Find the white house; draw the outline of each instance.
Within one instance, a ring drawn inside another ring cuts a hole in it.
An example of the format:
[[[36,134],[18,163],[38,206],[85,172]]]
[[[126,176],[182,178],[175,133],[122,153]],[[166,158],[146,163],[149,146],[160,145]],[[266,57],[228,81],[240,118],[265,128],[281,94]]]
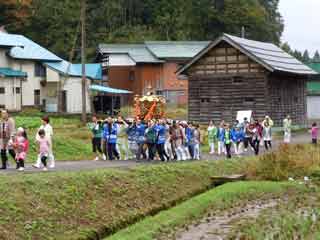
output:
[[[49,112],[56,112],[58,109],[58,93],[61,89],[61,104],[63,112],[72,113],[80,113],[82,109],[81,92],[81,64],[73,64],[66,61],[24,36],[0,32],[0,108],[4,108],[10,111],[19,111],[24,107],[30,106],[41,107]],[[100,64],[86,64],[87,90],[87,111],[90,112],[90,104],[89,95],[93,84],[98,83],[99,86],[102,79],[102,72]],[[108,93],[108,89],[99,90]],[[118,89],[110,89],[116,91]]]

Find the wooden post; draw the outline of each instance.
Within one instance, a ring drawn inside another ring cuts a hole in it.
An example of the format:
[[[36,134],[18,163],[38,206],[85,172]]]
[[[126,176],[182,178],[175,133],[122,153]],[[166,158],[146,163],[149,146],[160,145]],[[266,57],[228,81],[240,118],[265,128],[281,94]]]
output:
[[[86,24],[86,0],[82,0],[81,3],[81,53],[82,73],[82,122],[85,123],[86,123],[87,118],[86,113],[86,91],[87,93],[86,84],[86,71],[85,67],[86,57],[85,49],[86,29],[85,30]]]

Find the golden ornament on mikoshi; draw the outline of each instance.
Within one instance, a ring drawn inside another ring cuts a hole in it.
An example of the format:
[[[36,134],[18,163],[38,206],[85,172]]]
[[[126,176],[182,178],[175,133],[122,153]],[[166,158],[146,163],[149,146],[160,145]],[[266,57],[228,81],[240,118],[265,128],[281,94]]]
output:
[[[154,95],[151,93],[149,93],[145,96],[140,96],[140,98],[137,94],[134,99],[134,101],[135,117],[143,120],[158,119],[163,118],[165,113],[165,107],[166,101],[164,97],[162,96]]]

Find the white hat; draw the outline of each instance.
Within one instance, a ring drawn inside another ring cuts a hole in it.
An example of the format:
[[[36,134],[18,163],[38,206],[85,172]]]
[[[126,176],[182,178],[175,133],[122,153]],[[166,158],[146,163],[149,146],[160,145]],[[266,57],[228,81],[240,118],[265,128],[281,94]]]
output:
[[[17,129],[17,132],[24,132],[24,128],[20,127]]]

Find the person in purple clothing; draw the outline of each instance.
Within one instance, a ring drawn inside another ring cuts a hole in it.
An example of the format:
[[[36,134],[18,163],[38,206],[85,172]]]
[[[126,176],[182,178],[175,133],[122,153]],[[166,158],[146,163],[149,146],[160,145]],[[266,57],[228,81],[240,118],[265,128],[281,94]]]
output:
[[[311,131],[312,143],[313,144],[315,144],[316,146],[317,142],[318,134],[318,130],[317,123],[314,122],[312,125]]]
[[[161,161],[169,161],[170,159],[170,157],[166,154],[165,150],[165,146],[167,130],[164,120],[160,119],[157,123],[155,127],[156,133],[156,148]]]

